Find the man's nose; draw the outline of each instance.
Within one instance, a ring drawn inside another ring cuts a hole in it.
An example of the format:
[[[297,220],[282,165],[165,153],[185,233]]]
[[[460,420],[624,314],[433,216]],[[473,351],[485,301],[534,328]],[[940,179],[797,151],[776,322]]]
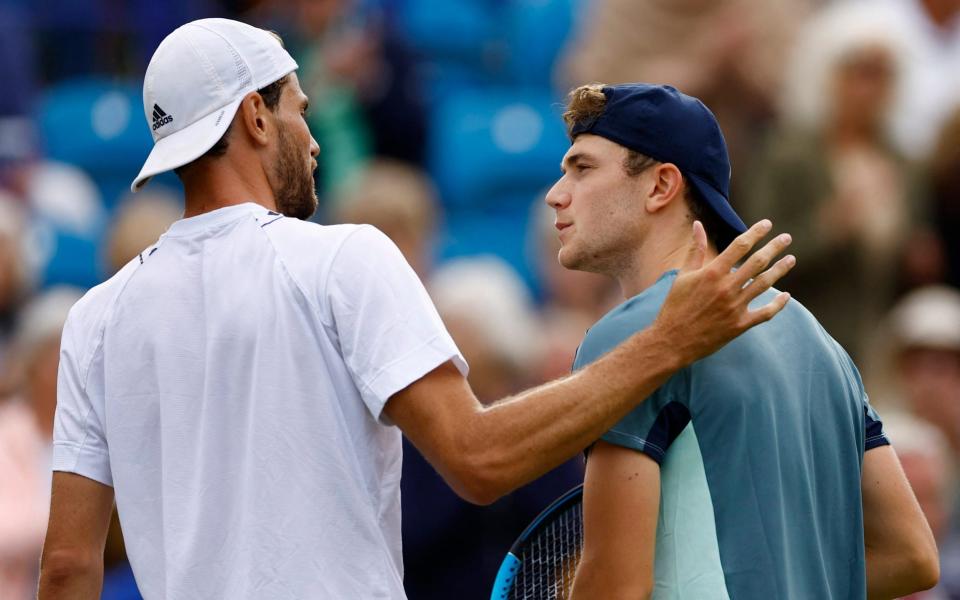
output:
[[[551,188],[546,195],[545,201],[550,208],[558,209],[569,205],[570,201],[570,195],[565,186],[562,177]]]

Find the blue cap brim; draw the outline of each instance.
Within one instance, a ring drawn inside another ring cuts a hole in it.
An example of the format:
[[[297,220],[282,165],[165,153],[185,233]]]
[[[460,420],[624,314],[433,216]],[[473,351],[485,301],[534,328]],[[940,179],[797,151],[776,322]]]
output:
[[[717,250],[722,250],[736,237],[747,230],[745,223],[737,214],[722,193],[709,184],[706,180],[696,175],[684,173],[691,186],[695,188],[698,194],[721,220],[728,226],[728,230],[723,232],[717,232],[721,247]]]

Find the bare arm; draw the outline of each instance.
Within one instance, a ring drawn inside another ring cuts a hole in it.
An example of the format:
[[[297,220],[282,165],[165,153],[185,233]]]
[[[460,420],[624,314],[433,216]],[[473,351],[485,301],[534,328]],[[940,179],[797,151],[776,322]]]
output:
[[[732,273],[731,269],[770,229],[769,222],[761,222],[750,229],[707,265],[701,266],[705,244],[702,227],[695,227],[697,242],[655,322],[588,367],[566,377],[484,407],[476,399],[463,377],[449,365],[440,367],[391,397],[383,411],[398,426],[459,494],[472,502],[488,503],[550,470],[592,443],[681,367],[710,353],[749,328],[773,317],[789,299],[783,293],[767,306],[752,312],[747,308],[750,301],[764,291],[793,266],[792,256],[778,261],[770,270],[758,275],[789,242],[789,236],[778,236]]]
[[[575,579],[572,596],[575,600],[595,598],[625,598],[646,599],[653,593],[655,542],[660,500],[660,466],[646,454],[600,441],[594,446],[587,464],[584,492],[584,549]]]
[[[896,598],[933,587],[939,578],[939,561],[935,540],[892,447],[884,446],[867,451],[864,457],[861,483],[862,487],[868,599],[875,600]]]
[[[103,575],[103,552],[113,506],[114,497],[113,488],[76,474],[63,472],[54,472],[53,477],[50,518],[42,555],[38,600],[68,599],[73,600],[96,599],[100,597]]]

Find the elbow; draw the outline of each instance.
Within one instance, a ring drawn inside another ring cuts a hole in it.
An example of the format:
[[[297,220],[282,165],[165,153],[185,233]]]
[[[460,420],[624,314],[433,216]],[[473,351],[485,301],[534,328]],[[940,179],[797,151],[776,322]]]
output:
[[[41,557],[40,576],[41,589],[51,588],[56,589],[79,577],[86,576],[102,568],[102,559],[98,556],[92,556],[87,553],[69,549],[49,550],[45,549]]]
[[[468,449],[464,448],[458,455],[455,465],[451,465],[451,476],[447,479],[452,489],[463,499],[473,504],[485,506],[492,504],[511,491],[513,486],[508,482],[506,471],[495,457],[495,451],[491,449]]]
[[[939,558],[935,544],[932,541],[922,550],[915,551],[910,553],[909,564],[905,566],[905,571],[910,573],[916,591],[928,590],[937,585],[940,577],[940,565]]]

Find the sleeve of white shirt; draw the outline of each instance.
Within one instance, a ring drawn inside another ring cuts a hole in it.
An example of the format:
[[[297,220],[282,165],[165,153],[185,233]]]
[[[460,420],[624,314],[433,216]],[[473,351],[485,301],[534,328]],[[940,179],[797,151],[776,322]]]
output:
[[[57,387],[57,405],[54,424],[53,445],[53,470],[75,473],[108,485],[113,486],[107,442],[100,416],[103,412],[103,398],[88,392],[89,371],[96,365],[82,365],[82,350],[85,346],[84,341],[78,331],[77,317],[72,310],[62,335]]]
[[[362,226],[352,233],[343,243],[331,266],[326,287],[344,360],[354,379],[368,409],[376,419],[380,419],[383,407],[390,397],[451,359],[463,375],[467,374],[467,365],[441,320],[422,283],[391,240],[373,226]]]

